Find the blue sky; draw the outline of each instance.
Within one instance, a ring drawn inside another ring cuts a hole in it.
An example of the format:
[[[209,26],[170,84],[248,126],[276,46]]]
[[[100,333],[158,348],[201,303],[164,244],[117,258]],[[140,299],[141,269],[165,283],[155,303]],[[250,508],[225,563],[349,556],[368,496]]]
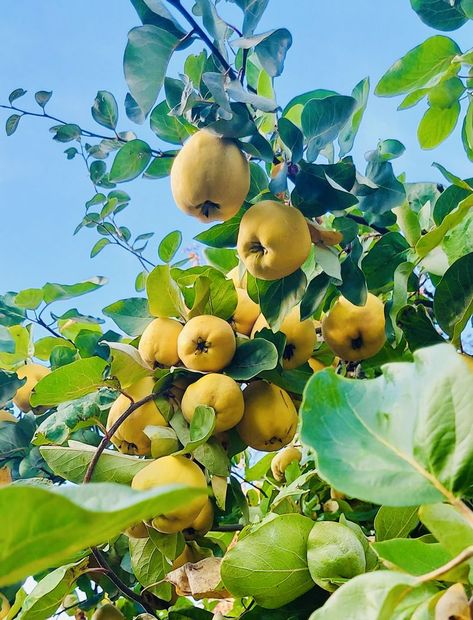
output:
[[[90,249],[97,238],[94,232],[85,229],[73,238],[72,232],[82,216],[84,202],[92,196],[92,189],[80,160],[67,161],[62,151],[68,146],[52,142],[47,120],[23,118],[15,135],[7,139],[2,129],[0,136],[0,177],[2,246],[0,276],[0,292],[38,286],[47,281],[71,283],[96,275],[107,275],[111,282],[100,291],[77,300],[76,304],[83,312],[96,313],[110,302],[135,295],[133,284],[139,265],[133,257],[116,248],[107,248],[95,259],[89,259]],[[122,69],[122,57],[128,30],[140,23],[128,0],[81,0],[77,2],[25,0],[3,0],[0,34],[4,49],[0,59],[0,102],[5,103],[11,90],[20,86],[30,92],[17,103],[34,110],[33,92],[42,89],[55,91],[48,107],[49,113],[87,128],[98,130],[90,115],[90,107],[98,89],[112,90],[121,106],[126,92]],[[276,82],[278,103],[283,106],[294,95],[316,88],[331,88],[347,95],[360,79],[370,75],[372,90],[383,72],[405,52],[435,32],[418,19],[407,0],[298,0],[289,3],[279,0],[271,0],[258,31],[286,25],[295,40],[287,58],[285,72]],[[398,99],[381,99],[371,96],[354,152],[356,163],[363,168],[363,153],[375,146],[378,139],[398,138],[407,146],[406,154],[395,164],[397,173],[405,171],[409,181],[441,180],[438,172],[430,167],[437,160],[461,176],[471,176],[471,165],[461,149],[459,130],[435,151],[422,151],[416,141],[416,128],[424,107],[397,113]],[[173,204],[168,179],[156,181],[140,180],[121,186],[132,195],[132,203],[120,220],[135,233],[154,231],[157,236],[150,243],[148,257],[156,261],[157,240],[175,228],[183,231],[186,247],[193,245],[192,238],[202,227],[196,222],[180,213]],[[157,141],[148,128],[132,125],[121,110],[119,130],[132,129],[156,146]],[[465,51],[472,41],[473,27],[470,23],[451,35]],[[176,75],[189,51],[175,55],[168,74]],[[233,21],[240,14],[236,7],[229,6]],[[7,117],[7,112],[0,109],[2,125]],[[192,0],[182,0],[189,8]]]

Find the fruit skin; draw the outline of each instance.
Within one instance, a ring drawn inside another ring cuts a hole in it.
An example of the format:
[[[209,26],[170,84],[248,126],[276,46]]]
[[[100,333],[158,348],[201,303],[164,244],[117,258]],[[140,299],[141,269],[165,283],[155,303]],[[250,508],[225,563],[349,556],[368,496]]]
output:
[[[176,320],[168,318],[156,318],[146,327],[141,337],[138,348],[139,353],[145,362],[154,368],[158,364],[168,367],[178,364],[179,358],[177,351],[177,339],[184,326]]]
[[[132,480],[132,489],[144,490],[172,484],[180,484],[203,489],[207,488],[206,478],[199,466],[183,456],[164,456],[152,462],[137,473]],[[190,526],[203,508],[207,500],[207,496],[203,495],[189,501],[186,505],[162,515],[157,515],[151,522],[152,526],[159,531],[165,533],[173,533],[181,531]]]
[[[207,498],[207,502],[189,527],[184,532],[185,538],[188,540],[205,536],[212,527],[214,519],[214,511],[212,502]]]
[[[314,582],[325,590],[332,592],[339,586],[331,581],[342,578],[349,579],[365,572],[366,564],[364,549],[361,543],[353,531],[348,527],[340,523],[327,521],[315,522],[309,535],[307,556],[309,571]]]
[[[27,412],[31,410],[30,397],[33,389],[40,380],[51,372],[47,367],[34,363],[30,363],[20,367],[15,371],[20,379],[26,378],[26,383],[18,389],[13,399],[14,404],[23,412]]]
[[[145,523],[142,521],[127,528],[123,533],[131,538],[149,538],[148,528],[147,528]]]
[[[461,354],[462,356],[462,358],[466,363],[471,372],[472,370],[473,372],[473,357],[470,356],[466,354]]]
[[[2,620],[7,617],[8,614],[10,610],[10,604],[8,600],[3,593],[0,593],[0,620]]]
[[[315,358],[311,357],[308,360],[309,365],[314,373],[315,373],[327,367],[319,360]]]
[[[300,449],[293,446],[289,446],[276,454],[271,463],[271,470],[274,477],[277,481],[282,481],[286,478],[284,473],[291,462],[295,461],[300,462],[302,458],[302,453]]]
[[[188,387],[182,399],[181,406],[182,412],[187,421],[191,422],[195,409],[199,405],[205,405],[211,407],[215,410],[216,423],[214,433],[219,433],[234,427],[241,420],[244,410],[244,402],[243,395],[238,383],[231,378],[225,375],[215,373],[211,373],[202,377]]]
[[[92,620],[123,620],[124,617],[120,610],[112,604],[107,603],[96,609],[92,617]]]
[[[239,435],[246,444],[255,449],[267,452],[276,451],[290,443],[296,432],[298,421],[297,411],[291,399],[285,390],[275,385],[260,380],[250,383],[243,392],[245,404],[245,409],[243,417],[237,428]]]
[[[138,407],[122,424],[110,440],[122,453],[143,456],[149,456],[151,452],[151,441],[144,432],[144,428],[149,425],[160,426],[167,426],[167,422],[161,414],[154,401],[150,401]],[[153,392],[154,381],[153,377],[144,377],[129,387],[126,392],[137,402]],[[130,406],[130,400],[122,393],[113,404],[109,412],[107,423],[107,431],[116,421]]]
[[[386,341],[384,309],[383,303],[373,294],[368,293],[366,304],[362,307],[356,306],[342,296],[340,296],[322,321],[322,332],[324,340],[333,352],[342,359],[346,361],[356,361],[369,358],[378,353]]]
[[[12,414],[9,411],[1,409],[3,410],[0,410],[0,422],[5,422],[14,423],[18,422],[18,419]]]
[[[238,212],[244,202],[250,186],[250,173],[248,161],[233,141],[219,137],[205,130],[201,130],[192,136],[177,155],[172,166],[170,177],[172,194],[177,205],[182,211],[204,222],[228,220]]]
[[[249,336],[257,319],[260,314],[260,307],[249,296],[246,290],[242,288],[236,288],[237,298],[237,306],[232,317],[231,323],[234,330],[238,333]]]
[[[286,317],[278,330],[286,335],[286,344],[283,356],[283,360],[282,364],[284,369],[293,369],[298,367],[309,360],[312,354],[316,341],[316,334],[312,320],[308,319],[303,321],[300,320],[300,308],[296,305]],[[254,325],[251,336],[253,337],[259,331],[269,325],[263,315],[260,315]]]
[[[267,200],[257,203],[248,209],[243,216],[240,225],[237,243],[237,251],[248,272],[259,279],[268,280],[276,280],[292,274],[301,266],[308,256],[311,248],[311,238],[307,223],[300,211],[293,207],[274,201]]]
[[[193,318],[188,321],[179,335],[178,340],[178,356],[187,368],[200,371],[217,372],[223,369],[232,361],[236,348],[236,341],[234,333],[230,325],[221,318],[209,315],[201,315]]]

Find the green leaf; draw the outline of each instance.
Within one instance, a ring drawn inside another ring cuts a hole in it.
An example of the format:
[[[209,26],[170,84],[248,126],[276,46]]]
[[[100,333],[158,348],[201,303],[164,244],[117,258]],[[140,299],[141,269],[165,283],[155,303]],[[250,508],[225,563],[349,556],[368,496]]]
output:
[[[238,265],[238,258],[235,250],[227,248],[204,248],[204,254],[209,264],[226,274]]]
[[[235,247],[236,245],[240,222],[244,212],[242,208],[237,214],[225,222],[213,226],[195,236],[194,239],[208,246],[216,248]]]
[[[271,463],[276,454],[273,453],[268,453],[252,466],[245,469],[245,480],[252,482],[264,479],[265,475],[271,467]]]
[[[112,130],[115,130],[118,120],[118,108],[117,103],[113,94],[107,91],[101,90],[98,91],[91,109],[92,116],[97,123]]]
[[[143,26],[134,28],[130,30],[124,56],[124,67],[125,77],[132,96],[146,117],[154,104],[163,84],[169,60],[179,40],[173,33],[161,27],[147,24]]]
[[[380,160],[387,161],[398,158],[403,155],[405,151],[405,147],[400,141],[393,139],[388,139],[379,141],[377,147],[377,155]]]
[[[149,307],[152,315],[158,317],[176,317],[185,316],[185,308],[178,286],[172,278],[169,265],[157,265],[149,274],[146,283],[146,288],[149,301]]]
[[[73,140],[77,140],[81,135],[82,131],[80,127],[75,124],[65,124],[61,125],[58,125],[51,128],[50,131],[55,133],[53,140],[63,143],[69,142]]]
[[[227,320],[232,317],[237,305],[237,296],[233,282],[229,279],[219,270],[210,266],[201,266],[188,269],[184,271],[176,268],[172,269],[172,275],[184,294],[186,306],[192,308],[192,315],[203,314],[210,314]]]
[[[311,589],[314,586],[307,567],[307,541],[312,525],[312,520],[298,514],[286,514],[268,519],[243,538],[229,551],[225,554],[221,567],[221,574],[224,585],[235,597],[252,596],[257,603],[265,608],[274,609],[290,602]]]
[[[256,376],[263,371],[274,369],[278,362],[278,353],[274,344],[262,338],[256,338],[252,340],[245,341],[238,346],[235,354],[230,365],[225,369],[225,373],[234,379],[240,381],[246,381]]]
[[[143,24],[151,24],[166,29],[180,39],[186,34],[186,32],[174,17],[161,0],[131,0],[131,3],[135,9],[140,19]]]
[[[357,576],[341,586],[329,599],[325,605],[317,610],[310,616],[309,620],[340,620],[340,618],[350,618],[350,620],[376,620],[406,617],[394,613],[400,603],[406,603],[406,598],[417,585],[414,577],[398,572],[385,570],[368,573]],[[429,598],[433,593],[429,584],[417,586],[425,598]]]
[[[422,575],[430,572],[446,564],[452,559],[452,555],[445,550],[439,543],[427,543],[416,539],[400,538],[372,544],[374,549],[381,559],[398,568],[412,575]],[[456,576],[462,573],[465,578],[465,568],[455,570]],[[451,576],[447,574],[442,577],[442,581],[452,581]]]
[[[468,465],[472,457],[473,442],[468,441],[469,426],[467,422],[470,400],[473,396],[472,373],[451,345],[442,344],[416,351],[413,364],[405,362],[384,365],[382,376],[372,380],[348,380],[334,374],[332,370],[324,370],[315,374],[307,385],[301,409],[302,424],[301,439],[316,450],[320,476],[343,493],[375,503],[402,506],[440,501],[442,485],[451,492],[464,493],[473,482],[471,469]]]
[[[404,110],[413,107],[422,100],[429,91],[429,88],[422,88],[413,91],[407,95],[399,105],[397,109],[400,110]]]
[[[468,213],[473,206],[473,193],[470,193],[467,197],[460,201],[456,207],[445,216],[440,224],[424,235],[420,238],[415,247],[416,253],[420,258],[424,258],[427,254],[441,243],[448,231],[458,225]]]
[[[452,173],[443,166],[437,162],[433,162],[432,165],[439,170],[444,177],[450,182],[455,185],[459,187],[467,190],[473,193],[473,186]]]
[[[411,0],[411,6],[423,22],[429,26],[438,30],[445,31],[449,31],[454,30],[462,26],[467,20],[465,14],[462,10],[463,6],[456,2],[454,3],[446,2],[443,0]]]
[[[317,89],[298,95],[290,100],[283,110],[282,116],[286,117],[299,127],[301,127],[301,116],[304,105],[311,99],[319,99],[338,94],[337,92],[331,90],[321,89]]]
[[[19,307],[33,310],[39,307],[43,300],[43,289],[31,288],[29,289],[25,289],[17,294],[14,299],[14,303]]]
[[[163,155],[159,155],[155,157],[143,174],[143,178],[156,179],[163,178],[169,176],[174,161],[175,151],[168,151],[163,153]]]
[[[20,88],[13,90],[10,94],[8,98],[11,105],[16,99],[17,99],[25,95],[27,91],[21,88]]]
[[[81,574],[85,573],[87,569],[87,561],[83,561],[77,564],[68,564],[54,570],[41,579],[27,596],[24,601],[20,612],[16,617],[20,620],[46,620],[54,616],[54,612],[60,607],[65,597],[73,588],[75,582]]]
[[[471,518],[467,519],[451,505],[443,504],[433,504],[419,507],[419,517],[421,521],[429,530],[438,542],[454,556],[473,544],[473,530],[471,526]]]
[[[132,569],[135,577],[143,587],[154,586],[148,588],[148,591],[165,600],[170,600],[172,592],[170,583],[165,583],[164,578],[171,569],[172,563],[162,552],[159,545],[161,534],[149,528],[149,537],[145,538],[129,538],[129,545]]]
[[[64,443],[74,431],[95,425],[103,419],[105,414],[116,397],[116,393],[102,390],[73,401],[62,403],[58,406],[57,410],[41,422],[35,432],[32,442],[35,445],[55,444],[59,445]]]
[[[268,73],[270,77],[276,77],[282,74],[284,67],[284,63],[287,52],[292,44],[292,37],[289,31],[285,28],[280,28],[273,31],[255,46],[255,52],[263,68]]]
[[[451,107],[442,108],[438,107],[431,107],[427,109],[419,124],[417,133],[420,146],[425,149],[433,149],[446,139],[453,131],[457,123],[461,107],[459,102],[456,101]]]
[[[152,156],[150,147],[147,143],[141,140],[135,139],[122,146],[116,155],[110,171],[109,177],[112,182],[122,182],[129,181],[135,178],[143,172],[147,166]]]
[[[10,116],[7,119],[5,127],[6,133],[7,136],[11,136],[16,130],[18,126],[19,122],[22,116],[18,114],[14,114]]]
[[[30,340],[30,331],[20,325],[15,325],[7,328],[10,335],[9,342],[7,349],[11,349],[12,341],[14,344],[14,349],[12,353],[6,352],[0,352],[0,366],[2,366],[6,369],[13,369],[17,367],[20,362],[24,362],[32,354],[32,348]],[[6,331],[4,338],[5,340]]]
[[[170,114],[171,109],[166,101],[161,101],[153,110],[150,116],[150,126],[152,130],[160,139],[173,144],[182,144],[185,140],[193,131],[193,127],[189,123],[182,122]]]
[[[323,301],[327,292],[331,281],[329,276],[325,273],[321,273],[314,278],[308,285],[301,302],[300,310],[301,316],[301,320],[304,320],[310,317],[317,312]]]
[[[47,282],[43,287],[44,302],[47,304],[60,300],[71,299],[88,293],[94,291],[107,284],[108,280],[107,278],[100,276],[95,276],[78,284],[68,285]]]
[[[279,118],[278,125],[278,129],[280,137],[283,142],[289,150],[291,154],[291,162],[296,163],[303,157],[303,135],[299,128],[286,118]]]
[[[71,482],[78,484],[82,482],[88,467],[96,451],[95,447],[77,442],[70,442],[70,447],[56,446],[42,446],[39,451],[48,465],[55,474]],[[111,450],[104,450],[94,470],[92,477],[92,482],[113,482],[129,486],[135,474],[148,464],[146,461]]]
[[[122,388],[125,389],[141,379],[152,374],[152,368],[145,363],[141,357],[138,351],[134,346],[120,342],[109,342],[103,339],[100,343],[108,345],[111,351],[112,360],[110,373],[113,377],[117,378]]]
[[[407,538],[410,533],[419,523],[417,506],[411,507],[397,507],[381,506],[374,520],[374,526],[376,534],[376,541],[383,541],[398,538]]]
[[[394,232],[388,232],[379,239],[371,248],[362,261],[362,268],[367,280],[368,288],[372,290],[380,289],[386,286],[392,286],[394,279],[394,273],[397,266],[406,261],[408,252],[410,247],[406,240],[400,233]]]
[[[159,258],[164,262],[168,263],[172,261],[180,247],[182,242],[182,234],[179,230],[175,230],[166,235],[159,244],[158,251]]]
[[[454,343],[459,345],[461,334],[473,314],[473,252],[460,258],[450,266],[436,288],[434,299],[434,310],[437,321],[441,327],[452,339]]]
[[[101,358],[97,357],[84,358],[62,367],[58,368],[51,373],[47,375],[37,383],[30,398],[30,401],[33,407],[41,405],[46,406],[54,406],[66,401],[73,400],[90,393],[104,385],[103,375],[108,363]]]
[[[339,156],[341,158],[351,151],[353,147],[354,141],[359,128],[367,105],[370,86],[370,82],[368,77],[366,77],[357,84],[354,88],[351,96],[356,100],[356,106],[353,111],[349,120],[339,134],[338,141],[340,149]]]
[[[376,87],[375,94],[379,96],[392,96],[409,92],[429,85],[433,78],[448,69],[452,60],[461,50],[453,40],[445,36],[436,35],[427,39],[422,43],[411,50],[404,56],[393,64],[383,76]]]
[[[430,107],[448,108],[452,107],[458,101],[465,91],[465,87],[462,80],[455,76],[441,81],[439,84],[429,89],[428,95],[428,99]]]
[[[303,133],[308,142],[308,160],[311,161],[315,160],[320,150],[335,139],[352,114],[356,106],[356,100],[352,97],[339,95],[335,95],[320,99],[313,99],[307,102],[304,106],[301,118]]]
[[[300,302],[305,291],[307,280],[305,275],[300,269],[292,274],[279,280],[268,281],[253,279],[256,289],[262,313],[273,330],[278,330],[285,317],[295,305]]]
[[[8,401],[12,399],[16,392],[26,381],[26,379],[19,379],[16,373],[0,369],[0,406],[3,407]]]
[[[202,494],[202,490],[177,485],[173,485],[144,492],[137,492],[125,486],[109,483],[92,483],[87,485],[44,488],[25,485],[3,487],[0,491],[1,510],[0,521],[1,530],[10,532],[0,548],[0,586],[11,584],[58,564],[90,546],[100,544],[115,536],[134,523],[175,509]],[[23,551],[18,555],[17,542],[21,540]]]
[[[471,162],[473,159],[473,103],[471,99],[470,99],[466,113],[464,119],[462,129],[462,140],[466,154]]]
[[[42,91],[37,91],[35,94],[35,99],[39,106],[44,109],[47,104],[51,98],[52,94],[53,94],[52,91],[48,91],[40,90]]]
[[[425,307],[421,305],[417,306],[406,305],[399,310],[396,320],[397,324],[402,330],[411,351],[414,351],[420,348],[433,345],[445,341],[435,328],[429,316]]]
[[[11,423],[5,422],[1,423],[0,444],[0,452],[5,460],[12,458],[23,458],[28,456],[31,452],[31,447],[30,443],[36,427],[35,416],[32,412],[26,414],[15,423]]]
[[[352,250],[341,265],[341,274],[342,284],[338,287],[343,296],[355,305],[362,306],[366,304],[368,289],[364,273],[359,266],[359,259],[362,253],[362,248],[359,241],[355,240],[352,244]]]
[[[136,336],[141,335],[148,324],[153,320],[153,316],[150,314],[148,300],[144,298],[139,298],[135,297],[122,300],[113,303],[103,309],[104,315],[112,319],[120,329],[130,336]]]
[[[110,244],[109,240],[105,238],[100,238],[94,245],[90,253],[90,258],[92,258],[98,255],[106,246]]]
[[[377,157],[376,159],[369,161],[366,170],[366,177],[379,187],[375,190],[363,195],[359,196],[359,207],[363,212],[367,212],[373,217],[387,212],[403,204],[406,197],[405,189],[402,183],[398,180],[394,174],[391,162],[381,160]]]

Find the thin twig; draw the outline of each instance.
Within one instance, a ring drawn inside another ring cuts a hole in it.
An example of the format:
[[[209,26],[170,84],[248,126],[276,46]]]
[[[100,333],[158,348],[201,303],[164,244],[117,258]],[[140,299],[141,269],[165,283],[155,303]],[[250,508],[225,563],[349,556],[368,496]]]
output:
[[[266,492],[255,484],[247,480],[242,476],[236,472],[237,471],[232,470],[232,474],[247,484],[251,486],[261,492],[263,496],[267,498],[268,496]]]
[[[184,8],[179,0],[167,0],[167,2],[173,6],[186,20],[191,26],[194,31],[210,49],[213,54],[217,59],[223,68],[228,74],[231,79],[235,79],[236,75],[233,69],[220,51],[207,34],[185,7]]]
[[[128,408],[115,422],[106,433],[97,448],[84,476],[83,483],[88,483],[91,479],[96,466],[101,455],[106,448],[110,440],[121,425],[133,412],[144,404],[158,397],[158,393],[152,393],[138,401],[132,403]]]
[[[463,551],[454,558],[442,566],[430,572],[425,574],[418,577],[416,581],[419,583],[423,583],[439,579],[448,572],[473,557],[473,545],[463,550]]]

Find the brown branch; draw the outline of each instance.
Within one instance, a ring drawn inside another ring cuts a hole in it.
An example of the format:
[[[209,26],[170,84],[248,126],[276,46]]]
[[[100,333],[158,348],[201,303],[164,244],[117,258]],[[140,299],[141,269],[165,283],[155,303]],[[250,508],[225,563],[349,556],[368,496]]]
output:
[[[442,566],[430,572],[425,574],[418,577],[416,581],[419,583],[424,583],[429,581],[436,580],[440,579],[442,576],[463,563],[473,557],[473,545],[463,550],[463,551],[454,558]]]
[[[83,483],[88,483],[91,479],[96,466],[101,455],[106,448],[111,438],[126,419],[137,409],[144,404],[158,397],[158,393],[152,393],[140,400],[132,403],[128,408],[115,422],[105,434],[102,440],[97,448],[84,476]]]

